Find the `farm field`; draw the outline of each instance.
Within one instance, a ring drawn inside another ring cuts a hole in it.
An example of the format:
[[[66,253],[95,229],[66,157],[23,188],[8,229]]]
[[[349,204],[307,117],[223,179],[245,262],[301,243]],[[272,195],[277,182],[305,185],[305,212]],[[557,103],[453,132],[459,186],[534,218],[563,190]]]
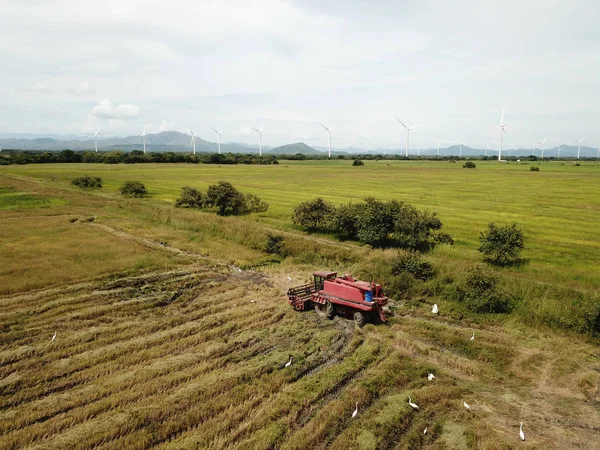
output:
[[[600,440],[600,352],[595,338],[526,321],[526,312],[497,319],[467,315],[444,298],[393,299],[390,324],[357,329],[352,322],[337,317],[331,322],[311,312],[297,313],[286,304],[286,289],[307,281],[312,270],[326,268],[359,273],[373,258],[387,258],[394,250],[377,250],[325,236],[309,236],[291,226],[290,215],[295,204],[319,195],[338,204],[371,195],[384,199],[394,198],[436,211],[457,245],[436,247],[428,256],[439,267],[451,265],[457,272],[478,260],[478,234],[490,221],[519,223],[525,231],[525,264],[502,269],[504,280],[524,296],[524,311],[534,313],[558,307],[577,294],[597,299],[600,282],[597,229],[600,212],[600,164],[542,163],[538,173],[529,173],[529,165],[477,162],[477,169],[468,170],[447,162],[366,162],[364,167],[352,168],[349,162],[289,162],[274,166],[109,165],[67,164],[0,167],[0,448],[104,448],[338,449],[591,448]],[[205,187],[220,180],[230,181],[243,192],[255,193],[271,204],[268,212],[242,217],[219,217],[214,214],[172,208],[181,186]],[[291,254],[278,262],[261,250],[267,232],[283,233]],[[128,199],[118,195],[118,186],[129,179],[144,181],[152,196],[144,199]],[[86,174],[102,177],[104,188],[90,193],[69,185],[72,178]],[[521,420],[528,440],[520,443],[518,433]],[[440,303],[440,315],[430,314],[432,301]],[[409,395],[421,408],[414,412],[407,403]],[[280,370],[291,354],[294,364]],[[350,419],[357,401],[360,413]]]

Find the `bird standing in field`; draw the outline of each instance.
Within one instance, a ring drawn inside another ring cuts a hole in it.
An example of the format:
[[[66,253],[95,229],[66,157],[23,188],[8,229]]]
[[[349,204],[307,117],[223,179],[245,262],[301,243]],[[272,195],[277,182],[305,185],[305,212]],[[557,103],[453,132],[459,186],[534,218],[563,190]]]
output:
[[[464,401],[463,400],[463,405],[465,408],[465,409],[470,411],[471,409],[470,405],[469,405]]]
[[[54,342],[57,336],[57,332],[55,331],[51,339],[52,342]]]
[[[433,373],[429,373],[428,376],[428,380],[431,381],[436,378],[434,374]]]
[[[292,279],[288,273],[287,278],[289,281],[292,281]]]
[[[472,341],[474,341],[475,337],[474,330],[470,339]]]
[[[428,430],[428,428],[426,427],[423,432],[424,435],[426,435]]]
[[[356,416],[358,412],[358,402],[356,402],[356,407],[354,411],[353,412],[351,417],[353,418],[356,417]]]
[[[521,440],[524,441],[525,441],[525,436],[523,430],[523,424],[524,423],[520,422],[520,430],[519,435]]]
[[[432,308],[432,312],[433,314],[437,314],[438,312],[438,305],[436,304],[434,304]]]
[[[419,410],[419,406],[417,404],[413,403],[411,397],[409,397],[408,402],[408,403],[413,409],[418,410]]]
[[[293,356],[291,354],[289,360],[287,363],[286,363],[284,367],[286,368],[290,366],[291,366],[293,360]]]

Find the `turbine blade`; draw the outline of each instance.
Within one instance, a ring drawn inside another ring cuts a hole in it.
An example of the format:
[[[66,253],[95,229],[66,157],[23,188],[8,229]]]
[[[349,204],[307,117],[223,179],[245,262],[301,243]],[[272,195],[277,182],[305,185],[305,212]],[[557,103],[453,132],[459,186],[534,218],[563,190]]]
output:
[[[228,129],[224,129],[222,130],[218,133],[220,135]]]
[[[329,132],[330,132],[329,128],[328,128],[324,125],[321,124],[321,126]]]
[[[333,130],[335,126],[335,123],[332,127],[331,125],[330,132],[333,131]]]
[[[215,129],[211,127],[208,127],[215,132],[217,134],[219,134],[216,129]]]
[[[193,137],[194,134],[192,130],[190,129],[192,128],[188,128],[190,132],[190,133]]]
[[[583,141],[586,137],[585,135],[579,142],[579,143],[583,142]]]
[[[100,128],[98,128],[94,135],[95,136],[97,136],[100,130]]]
[[[505,109],[505,105],[503,105],[503,109],[502,111],[500,124],[503,124],[504,115]]]
[[[547,139],[547,137],[545,137],[542,143],[542,144],[546,144],[545,143]]]
[[[408,128],[397,116],[396,118],[401,125],[406,129],[408,130]]]
[[[408,130],[412,130],[412,129],[417,127],[421,125],[415,125],[410,127],[409,126]]]
[[[264,127],[264,124],[262,124],[260,128],[260,131],[261,133]]]

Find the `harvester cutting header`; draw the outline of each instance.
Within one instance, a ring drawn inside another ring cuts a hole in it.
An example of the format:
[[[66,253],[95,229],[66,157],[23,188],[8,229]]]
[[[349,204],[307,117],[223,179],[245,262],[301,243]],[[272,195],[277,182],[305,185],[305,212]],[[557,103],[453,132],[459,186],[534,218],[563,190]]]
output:
[[[358,326],[362,327],[367,322],[387,322],[387,318],[383,308],[388,302],[388,298],[384,296],[382,286],[376,283],[356,280],[349,274],[338,277],[337,272],[323,271],[313,272],[314,279],[312,283],[288,289],[288,301],[294,309],[300,311],[314,308],[319,313],[332,320],[336,314],[348,318],[353,318]]]

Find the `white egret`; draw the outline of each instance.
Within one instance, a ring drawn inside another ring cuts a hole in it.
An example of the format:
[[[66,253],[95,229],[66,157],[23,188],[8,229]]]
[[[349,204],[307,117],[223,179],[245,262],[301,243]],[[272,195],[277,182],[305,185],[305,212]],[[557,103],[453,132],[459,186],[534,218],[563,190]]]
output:
[[[428,434],[427,433],[428,428],[426,427],[423,432],[424,435]]]
[[[289,360],[285,365],[284,367],[286,368],[290,366],[291,366],[293,358],[292,354],[291,356],[290,354],[290,358]]]
[[[470,339],[472,341],[474,341],[475,337],[474,330]]]
[[[53,342],[54,342],[57,336],[57,332],[55,331],[51,339],[52,341]]]
[[[292,279],[288,273],[287,278],[289,281],[292,281]]]
[[[471,409],[471,407],[464,401],[463,400],[463,404],[465,408],[466,409],[470,411]]]
[[[419,410],[419,406],[412,402],[411,396],[410,398],[409,396],[408,403],[413,409],[418,410]]]
[[[351,417],[353,418],[356,417],[356,416],[358,412],[358,402],[356,402],[356,407],[354,411],[353,412]]]
[[[428,380],[431,381],[436,378],[434,374],[433,373],[429,373],[428,376]]]
[[[256,301],[252,299],[251,301],[250,299],[250,303],[256,303]]]
[[[432,308],[432,312],[433,314],[437,314],[438,312],[438,305],[436,304],[434,304]]]
[[[520,422],[520,433],[519,431],[520,439],[523,441],[525,441],[525,436],[523,430],[523,424],[524,423]]]

